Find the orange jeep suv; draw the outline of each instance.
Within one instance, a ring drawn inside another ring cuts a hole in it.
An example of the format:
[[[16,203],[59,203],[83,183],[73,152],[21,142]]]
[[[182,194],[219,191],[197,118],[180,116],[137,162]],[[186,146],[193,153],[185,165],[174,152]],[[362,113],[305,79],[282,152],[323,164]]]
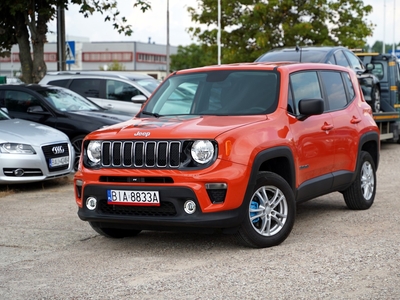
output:
[[[376,191],[376,172],[379,160],[380,140],[378,129],[372,117],[371,107],[365,102],[355,72],[341,66],[307,63],[240,63],[191,69],[174,72],[156,90],[133,119],[91,133],[84,138],[79,168],[74,177],[74,189],[79,218],[88,222],[95,231],[104,236],[115,238],[138,235],[142,230],[220,231],[235,234],[245,245],[258,248],[278,245],[287,238],[294,224],[297,204],[334,191],[340,191],[348,208],[356,210],[368,209],[373,203]]]

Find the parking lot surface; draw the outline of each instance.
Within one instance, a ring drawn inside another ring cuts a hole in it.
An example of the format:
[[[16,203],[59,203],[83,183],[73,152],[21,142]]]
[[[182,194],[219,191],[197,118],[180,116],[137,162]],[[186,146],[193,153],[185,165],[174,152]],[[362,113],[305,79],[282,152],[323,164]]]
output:
[[[121,239],[110,239],[100,236],[78,218],[73,194],[72,177],[48,182],[26,185],[0,186],[0,299],[259,299],[263,298],[280,299],[400,299],[400,202],[399,191],[400,165],[400,144],[383,143],[381,149],[381,158],[377,175],[378,187],[374,205],[367,211],[352,211],[347,209],[341,193],[333,193],[299,205],[294,229],[286,241],[277,247],[261,249],[243,248],[232,236],[216,234],[208,235],[145,231],[136,237]]]

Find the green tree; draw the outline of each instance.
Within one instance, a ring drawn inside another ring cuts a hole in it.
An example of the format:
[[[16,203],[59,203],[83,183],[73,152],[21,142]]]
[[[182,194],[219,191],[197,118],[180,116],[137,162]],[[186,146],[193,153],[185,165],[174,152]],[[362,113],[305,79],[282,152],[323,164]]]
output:
[[[208,65],[217,64],[217,57],[213,55],[212,48],[208,47],[205,45],[198,45],[193,43],[193,44],[184,47],[182,46],[178,46],[177,53],[170,56],[170,69],[173,71],[185,69],[189,68],[200,67]]]
[[[55,18],[58,7],[68,9],[68,5],[80,5],[80,13],[87,17],[97,12],[105,15],[105,21],[110,21],[115,29],[120,33],[131,35],[132,31],[131,26],[126,24],[127,21],[125,17],[119,17],[119,13],[117,6],[117,0],[104,0],[102,1],[92,0],[1,0],[0,5],[0,56],[8,56],[13,45],[18,44],[19,48],[19,56],[21,64],[22,80],[27,83],[38,82],[46,73],[47,69],[44,59],[44,47],[48,30],[47,23]],[[132,7],[139,7],[143,12],[151,8],[148,0],[135,0]]]
[[[381,41],[374,41],[376,42],[372,45],[371,50],[372,52],[376,52],[380,53],[382,52],[383,42]],[[391,52],[393,49],[393,44],[385,44],[385,53]],[[396,49],[400,44],[396,44],[395,47]]]
[[[99,69],[103,71],[123,71],[125,70],[125,66],[121,63],[118,63],[120,62],[114,60],[112,63],[105,66],[100,66]]]
[[[235,1],[221,0],[221,41],[222,63],[228,63],[242,61],[253,61],[263,53],[273,48],[298,45],[302,46],[309,45],[342,45],[351,48],[359,48],[365,46],[366,38],[372,34],[373,24],[364,20],[372,11],[372,6],[364,5],[362,0],[239,0]],[[192,21],[204,26],[188,28],[188,32],[204,44],[210,47],[214,47],[213,51],[215,56],[217,55],[217,28],[217,0],[199,0],[197,9],[189,6],[188,11],[191,15]]]

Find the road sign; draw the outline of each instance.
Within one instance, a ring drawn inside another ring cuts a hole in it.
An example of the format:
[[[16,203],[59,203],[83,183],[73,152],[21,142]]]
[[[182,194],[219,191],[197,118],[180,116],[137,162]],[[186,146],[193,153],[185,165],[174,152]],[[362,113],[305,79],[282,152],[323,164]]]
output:
[[[66,41],[66,47],[65,45],[66,53],[66,64],[75,64],[75,41]]]
[[[393,54],[396,56],[398,57],[396,58],[400,58],[400,51],[399,50],[395,50],[394,54],[393,51],[394,50],[389,50],[388,53]]]

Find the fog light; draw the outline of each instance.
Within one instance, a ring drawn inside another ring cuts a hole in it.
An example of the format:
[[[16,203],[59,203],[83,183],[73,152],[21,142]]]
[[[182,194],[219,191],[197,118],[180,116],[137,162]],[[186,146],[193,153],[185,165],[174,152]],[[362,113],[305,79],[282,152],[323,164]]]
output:
[[[14,175],[18,177],[20,177],[24,175],[24,170],[22,169],[18,169],[14,170]]]
[[[187,200],[184,204],[184,211],[188,214],[193,214],[196,210],[196,205],[194,201],[192,200]]]
[[[86,207],[90,210],[95,210],[97,205],[97,199],[93,197],[88,197],[86,201]]]

